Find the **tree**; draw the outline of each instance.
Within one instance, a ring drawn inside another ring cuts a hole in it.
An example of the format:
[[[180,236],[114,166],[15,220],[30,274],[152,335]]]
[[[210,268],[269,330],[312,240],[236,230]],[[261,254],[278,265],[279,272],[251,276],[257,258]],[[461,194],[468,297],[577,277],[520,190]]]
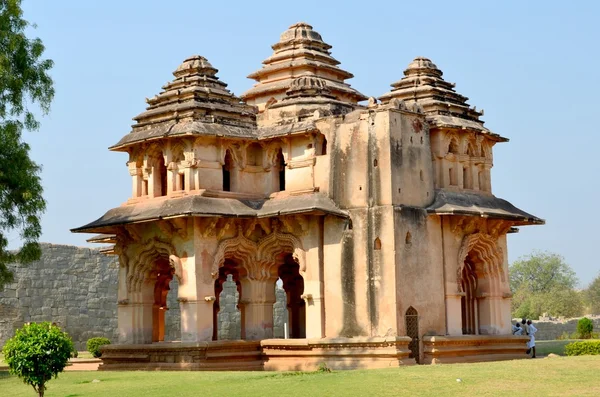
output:
[[[29,156],[29,146],[20,138],[24,129],[32,131],[39,129],[39,123],[28,106],[36,104],[43,114],[47,114],[54,95],[53,82],[48,73],[53,65],[51,60],[42,58],[44,47],[40,38],[30,39],[25,35],[25,29],[31,24],[22,18],[21,0],[0,0],[0,289],[7,283],[13,280],[12,272],[7,268],[7,264],[13,263],[26,264],[39,259],[41,252],[38,242],[41,232],[40,217],[45,209],[45,202],[42,196],[43,191],[39,174],[41,169]],[[23,244],[19,250],[9,252],[7,234],[12,231],[18,231]]]
[[[23,382],[32,386],[39,396],[43,396],[46,389],[46,383],[61,372],[66,366],[74,348],[71,338],[58,327],[48,322],[27,324],[22,328],[17,330],[14,337],[8,340],[2,350],[11,373],[22,378]]]
[[[575,273],[560,255],[544,252],[536,252],[514,262],[509,268],[510,280],[510,286],[513,293],[512,310],[513,316],[521,318],[536,318],[545,312],[551,313],[552,315],[570,317],[581,315],[583,311],[583,303],[581,295],[574,289],[578,281]]]
[[[584,293],[587,306],[588,306],[590,313],[595,314],[600,314],[600,275],[598,275],[590,284]]]

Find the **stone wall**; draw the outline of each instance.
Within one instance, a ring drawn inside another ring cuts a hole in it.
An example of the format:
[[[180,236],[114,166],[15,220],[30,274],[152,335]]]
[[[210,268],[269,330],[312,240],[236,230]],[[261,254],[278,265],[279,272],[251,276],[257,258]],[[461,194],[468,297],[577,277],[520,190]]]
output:
[[[577,324],[580,318],[571,318],[573,319],[555,320],[544,320],[534,321],[533,323],[538,330],[536,334],[535,333],[536,340],[552,340],[557,339],[565,333],[571,334],[577,332]],[[594,322],[594,332],[600,332],[600,316],[586,316]],[[520,322],[520,319],[513,319],[513,324],[518,321]]]
[[[40,260],[25,267],[12,265],[8,267],[14,271],[15,281],[0,291],[0,347],[26,322],[52,321],[58,324],[71,336],[78,350],[86,350],[85,344],[89,338],[101,336],[109,338],[114,343],[118,340],[117,327],[117,309],[118,261],[116,257],[104,255],[96,249],[41,243],[42,255]],[[170,284],[170,291],[167,298],[168,311],[165,315],[165,341],[180,340],[180,310],[177,298],[178,285],[175,279]],[[230,327],[226,335],[219,332],[219,337],[223,339],[231,339],[239,334],[241,327],[241,318],[229,309],[235,308],[236,303],[226,306],[228,311],[219,315],[219,328]],[[276,293],[277,301],[274,307],[274,334],[281,339],[284,335],[284,323],[287,319],[286,296],[282,288],[277,288]],[[225,289],[220,302],[237,302],[235,283],[232,282],[233,288]]]
[[[116,258],[103,255],[98,250],[71,246],[47,244],[43,243],[42,248],[42,256],[40,260],[25,267],[10,266],[15,275],[15,281],[0,291],[0,347],[26,322],[52,321],[58,324],[70,334],[78,350],[85,350],[86,339],[99,336],[107,337],[113,341],[117,341],[117,332],[116,302],[118,265]]]

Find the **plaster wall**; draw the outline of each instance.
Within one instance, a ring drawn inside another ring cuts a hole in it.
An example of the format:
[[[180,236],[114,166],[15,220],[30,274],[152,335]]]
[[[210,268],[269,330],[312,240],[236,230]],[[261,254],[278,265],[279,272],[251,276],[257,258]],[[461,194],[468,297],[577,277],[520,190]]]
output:
[[[405,315],[409,307],[416,309],[419,316],[419,336],[428,335],[446,335],[444,291],[444,271],[442,263],[441,242],[439,224],[428,217],[423,209],[404,207],[400,210],[395,212],[395,224],[394,235],[396,247],[396,260],[397,278],[396,282],[398,319],[397,326],[399,335],[406,335],[406,328]]]

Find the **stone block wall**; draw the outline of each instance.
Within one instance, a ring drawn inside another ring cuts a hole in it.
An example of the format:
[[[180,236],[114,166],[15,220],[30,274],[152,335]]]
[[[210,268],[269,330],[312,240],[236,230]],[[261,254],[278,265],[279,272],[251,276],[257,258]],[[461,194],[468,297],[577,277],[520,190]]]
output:
[[[577,332],[577,324],[580,318],[571,318],[573,319],[555,320],[545,320],[533,321],[533,323],[538,330],[536,334],[535,333],[536,340],[555,340],[565,333],[571,334]],[[600,332],[600,316],[586,316],[594,322],[594,332]],[[513,319],[513,324],[518,321],[520,322],[520,319]]]
[[[40,260],[27,266],[10,266],[15,275],[14,282],[6,286],[0,293],[0,347],[26,322],[50,321],[58,324],[71,335],[78,350],[85,350],[85,343],[89,338],[101,336],[117,341],[117,332],[116,301],[118,264],[116,258],[103,255],[96,249],[82,248],[71,246],[47,244],[43,243],[42,248],[42,255]]]

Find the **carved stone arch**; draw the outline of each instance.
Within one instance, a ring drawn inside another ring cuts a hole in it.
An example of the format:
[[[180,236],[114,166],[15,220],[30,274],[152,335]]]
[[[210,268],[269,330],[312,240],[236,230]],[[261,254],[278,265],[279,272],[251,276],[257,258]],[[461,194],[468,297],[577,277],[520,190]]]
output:
[[[240,149],[240,145],[232,142],[223,142],[221,148],[221,152],[219,157],[219,161],[222,165],[225,164],[225,157],[228,149],[231,154],[233,162],[239,167],[241,167],[243,158],[240,153],[245,151]]]
[[[471,251],[475,251],[479,256],[483,262],[484,266],[482,270],[486,275],[493,276],[497,276],[504,281],[503,262],[503,254],[502,249],[497,245],[497,240],[488,234],[479,232],[464,237],[459,251],[458,260],[457,279],[458,291],[462,290],[461,282],[462,272],[465,265],[465,260]]]
[[[276,141],[269,143],[266,149],[266,153],[267,163],[275,167],[278,163],[278,155],[280,149],[286,162],[288,161],[286,150],[285,152],[284,147],[283,142]]]
[[[157,143],[154,143],[149,146],[148,147],[145,153],[145,159],[149,162],[153,162],[151,161],[160,157],[158,156],[163,156],[163,160],[166,161],[164,158],[165,155],[164,148],[161,144]]]
[[[176,162],[180,162],[184,160],[185,160],[186,147],[186,143],[180,140],[171,145],[171,161]]]
[[[169,256],[169,261],[170,265],[174,270],[174,274],[176,277],[179,284],[180,285],[185,284],[185,280],[182,266],[181,259],[177,256],[173,254]]]
[[[298,262],[301,274],[306,272],[306,254],[301,242],[297,237],[292,234],[282,232],[276,229],[272,233],[260,240],[258,244],[258,249],[257,256],[260,260],[267,261],[276,261],[278,255],[287,253],[291,253],[294,259]]]
[[[238,228],[238,232],[236,237],[226,239],[221,241],[214,256],[211,272],[212,277],[216,279],[218,277],[219,269],[223,265],[226,258],[231,258],[237,260],[245,269],[249,269],[253,261],[256,262],[256,254],[258,250],[258,244],[247,238],[246,239],[240,225]]]
[[[470,156],[471,157],[476,157],[477,155],[476,149],[476,144],[472,139],[468,139],[465,143],[465,148],[464,153]]]
[[[449,153],[459,154],[460,152],[460,145],[459,147],[460,141],[458,135],[452,132],[445,134],[443,142],[445,150],[444,155],[445,155]]]
[[[491,159],[491,148],[488,142],[485,141],[487,140],[483,140],[481,143],[480,148],[481,148],[480,155],[486,159]]]
[[[136,258],[129,261],[127,280],[127,285],[128,291],[139,292],[148,272],[152,270],[155,261],[161,257],[169,260],[170,266],[174,266],[177,261],[179,264],[179,274],[178,279],[182,279],[181,266],[179,259],[176,255],[176,251],[172,244],[154,238],[144,243],[142,251],[138,254]],[[178,269],[173,267],[174,274],[177,274]]]

